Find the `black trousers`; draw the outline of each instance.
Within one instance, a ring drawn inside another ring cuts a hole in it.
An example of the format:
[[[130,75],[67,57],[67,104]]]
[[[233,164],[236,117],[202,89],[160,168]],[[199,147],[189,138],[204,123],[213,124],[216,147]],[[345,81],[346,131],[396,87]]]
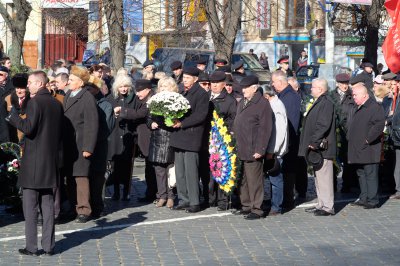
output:
[[[44,251],[48,252],[53,250],[55,245],[55,237],[54,214],[54,207],[53,190],[52,188],[44,189],[33,189],[23,188],[23,210],[25,221],[25,227],[26,249],[31,252],[37,252],[38,248],[37,242],[38,238],[37,233],[38,211],[40,207],[43,219],[42,232],[42,239],[41,243]]]
[[[378,163],[374,164],[364,164],[356,165],[357,169],[357,174],[359,178],[360,188],[361,191],[359,196],[360,202],[367,203],[371,205],[376,205],[379,203],[378,192],[378,176],[379,164]]]
[[[130,188],[131,176],[133,164],[132,158],[117,158],[111,162],[113,171],[114,183],[114,195],[119,197],[120,193],[120,184],[124,185],[123,190],[123,195],[127,197],[130,193]]]
[[[209,202],[211,206],[215,206],[216,205],[221,208],[227,208],[228,204],[228,198],[226,194],[219,188],[219,184],[212,178],[210,179],[209,188]]]
[[[211,204],[211,200],[209,199],[209,195],[211,192],[209,191],[210,187],[210,182],[212,182],[210,175],[209,160],[209,154],[208,150],[203,150],[199,152],[199,173],[201,184],[201,190],[203,198],[205,203],[210,202]]]
[[[90,182],[89,181],[90,189],[90,203],[92,210],[92,214],[97,215],[98,215],[102,212],[104,208],[103,195],[103,190],[105,182],[104,172],[102,171],[92,171],[89,176]]]
[[[147,187],[146,190],[146,198],[152,200],[156,199],[157,189],[157,182],[155,170],[153,164],[149,161],[148,160],[146,156],[145,163],[145,179]]]

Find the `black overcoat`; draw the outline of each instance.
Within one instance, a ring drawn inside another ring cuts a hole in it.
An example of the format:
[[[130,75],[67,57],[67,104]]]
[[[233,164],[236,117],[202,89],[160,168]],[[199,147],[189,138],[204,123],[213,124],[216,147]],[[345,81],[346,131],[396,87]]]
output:
[[[122,158],[128,161],[133,157],[133,150],[135,138],[134,136],[135,132],[135,127],[132,120],[122,118],[121,115],[116,118],[115,125],[108,139],[108,160],[114,160],[116,156],[121,159]],[[111,93],[106,99],[111,103],[113,108],[119,106],[129,108],[134,108],[134,101],[135,95],[132,91],[127,97],[121,96],[115,99]]]
[[[381,155],[381,136],[384,129],[385,119],[383,107],[373,99],[369,98],[365,103],[356,109],[349,122],[349,128],[347,136],[348,140],[348,163],[355,164],[366,164],[379,163]]]
[[[127,119],[131,120],[136,130],[138,139],[138,145],[143,155],[147,157],[149,153],[150,137],[151,133],[146,123],[149,115],[149,110],[146,103],[149,98],[154,94],[151,90],[149,94],[145,99],[141,100],[135,95],[133,102],[133,108],[127,107],[121,107],[120,118]]]
[[[219,95],[211,101],[211,104],[212,110],[216,110],[221,118],[223,118],[223,119],[227,126],[230,131],[232,131],[234,119],[235,119],[237,108],[237,102],[235,98],[231,95],[227,93],[227,92],[224,88]]]
[[[170,145],[170,139],[171,133],[174,129],[171,127],[167,127],[164,122],[164,118],[160,116],[151,116],[148,121],[149,128],[151,128],[151,123],[155,121],[158,125],[157,129],[151,131],[151,132],[148,161],[158,163],[174,163],[174,154],[173,149]]]
[[[175,148],[187,151],[191,151],[196,152],[200,151],[202,144],[204,129],[208,114],[209,110],[209,97],[207,93],[199,84],[195,83],[188,91],[181,92],[184,97],[189,101],[190,106],[190,110],[180,120],[182,124],[181,128],[177,130],[172,132],[170,141],[170,145]]]
[[[244,108],[244,100],[241,100],[238,105],[236,116],[234,122],[234,133],[236,140],[239,159],[245,161],[255,161],[254,154],[257,153],[261,155],[265,155],[271,133],[272,132],[273,114],[270,104],[261,94],[256,92],[255,94]]]
[[[63,109],[61,104],[49,93],[47,89],[43,88],[37,92],[36,96],[29,101],[26,108],[26,118],[22,119],[17,113],[11,115],[10,124],[17,128],[25,134],[25,139],[24,154],[22,158],[18,181],[19,187],[35,189],[54,188],[58,186],[59,174],[59,151],[62,145],[62,135]]]
[[[304,123],[300,137],[299,151],[298,155],[305,157],[308,150],[309,145],[310,145],[318,149],[323,139],[326,139],[328,143],[328,147],[326,150],[322,150],[322,154],[323,158],[333,160],[336,156],[336,138],[335,115],[334,106],[332,102],[325,93],[320,96],[314,103],[305,116]]]
[[[91,93],[84,88],[83,87],[75,97],[71,97],[71,91],[68,91],[64,99],[65,132],[64,137],[64,165],[67,177],[68,176],[84,177],[89,175],[90,167],[90,158],[83,158],[83,152],[85,151],[93,154],[96,144],[99,125],[97,105],[95,99]]]

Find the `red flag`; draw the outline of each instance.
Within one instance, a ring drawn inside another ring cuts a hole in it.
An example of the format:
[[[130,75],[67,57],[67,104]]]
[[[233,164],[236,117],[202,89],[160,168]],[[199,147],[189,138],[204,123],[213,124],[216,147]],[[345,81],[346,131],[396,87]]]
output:
[[[382,47],[383,52],[386,63],[390,70],[394,73],[400,72],[400,0],[386,0],[385,5],[387,11],[392,20],[392,23],[389,29],[386,37]]]

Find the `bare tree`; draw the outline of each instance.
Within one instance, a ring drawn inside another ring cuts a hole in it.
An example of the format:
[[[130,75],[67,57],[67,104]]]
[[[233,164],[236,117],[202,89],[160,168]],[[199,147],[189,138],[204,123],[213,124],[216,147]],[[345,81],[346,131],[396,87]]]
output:
[[[365,50],[364,55],[376,68],[377,62],[377,54],[379,38],[379,33],[382,11],[384,4],[385,0],[373,0],[372,5],[367,7],[367,17],[366,21],[367,21],[365,44]]]
[[[6,23],[7,27],[10,29],[12,37],[12,41],[10,53],[9,55],[14,65],[20,65],[21,58],[24,38],[26,30],[26,23],[32,10],[31,4],[26,0],[13,0],[13,4],[15,11],[13,15],[9,14],[5,5],[0,0],[0,13]]]
[[[206,14],[209,24],[209,26],[215,49],[216,54],[216,58],[221,58],[230,61],[233,50],[237,32],[240,26],[241,10],[241,0],[230,0],[226,1],[214,0],[202,0],[202,3],[205,8]]]
[[[123,12],[123,0],[103,0],[104,8],[106,16],[110,44],[112,68],[116,70],[124,66],[125,56],[125,49],[127,38],[124,32],[123,21],[124,23]]]

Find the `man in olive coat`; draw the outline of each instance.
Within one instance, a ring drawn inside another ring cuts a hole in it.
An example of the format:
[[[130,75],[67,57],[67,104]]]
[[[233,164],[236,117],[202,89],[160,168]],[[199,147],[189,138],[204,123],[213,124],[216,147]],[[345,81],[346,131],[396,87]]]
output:
[[[21,119],[15,109],[12,109],[8,118],[10,124],[21,131],[25,134],[25,142],[24,155],[22,159],[18,182],[23,189],[23,208],[25,220],[25,229],[26,247],[18,251],[25,255],[37,255],[38,248],[37,243],[37,230],[38,208],[40,208],[43,216],[42,239],[42,246],[45,254],[50,255],[54,253],[55,240],[53,188],[57,188],[59,181],[59,151],[61,148],[61,136],[63,116],[63,111],[62,106],[49,92],[46,88],[48,80],[46,74],[41,71],[36,71],[29,76],[28,85],[31,97],[26,109],[26,119]]]
[[[240,188],[240,198],[242,209],[234,213],[237,214],[243,214],[248,216],[244,217],[249,220],[257,219],[261,218],[264,214],[262,207],[264,196],[264,184],[263,161],[272,131],[273,113],[269,102],[263,97],[261,93],[257,92],[258,86],[258,78],[252,75],[243,78],[240,84],[243,89],[244,99],[239,102],[236,116],[234,122],[234,132],[237,143],[238,158],[243,162],[243,176]]]
[[[384,109],[374,99],[370,98],[368,89],[361,83],[352,86],[353,98],[358,107],[354,111],[349,122],[349,129],[347,134],[348,140],[348,164],[354,164],[357,169],[357,174],[359,178],[360,189],[361,191],[358,199],[352,205],[364,207],[366,209],[377,208],[379,202],[378,193],[378,172],[381,153],[381,136],[384,129],[385,122]]]
[[[203,134],[209,108],[209,98],[207,92],[196,83],[199,73],[199,69],[192,67],[186,67],[183,71],[183,88],[182,95],[189,101],[190,109],[181,119],[175,121],[173,127],[177,130],[171,133],[170,146],[175,149],[175,166],[177,187],[178,195],[180,199],[179,205],[175,206],[174,210],[181,210],[186,209],[186,212],[194,213],[200,211],[199,200],[199,154],[202,144]]]
[[[64,99],[65,130],[64,139],[64,148],[65,168],[67,179],[67,184],[69,195],[69,199],[74,206],[76,202],[76,209],[77,215],[76,222],[81,223],[87,222],[91,213],[91,207],[89,202],[90,196],[89,180],[90,164],[90,157],[95,150],[99,125],[98,114],[96,101],[93,95],[82,86],[89,81],[90,76],[87,70],[81,67],[73,66],[69,78],[69,90]]]
[[[306,114],[300,138],[299,152],[299,156],[305,157],[310,150],[316,151],[321,153],[323,162],[319,169],[314,168],[315,174],[315,183],[318,201],[316,206],[305,210],[313,213],[317,216],[328,216],[334,214],[334,199],[333,176],[333,160],[336,156],[336,148],[335,117],[334,106],[327,94],[328,86],[326,79],[314,79],[312,82],[311,94],[314,99],[314,103]]]

